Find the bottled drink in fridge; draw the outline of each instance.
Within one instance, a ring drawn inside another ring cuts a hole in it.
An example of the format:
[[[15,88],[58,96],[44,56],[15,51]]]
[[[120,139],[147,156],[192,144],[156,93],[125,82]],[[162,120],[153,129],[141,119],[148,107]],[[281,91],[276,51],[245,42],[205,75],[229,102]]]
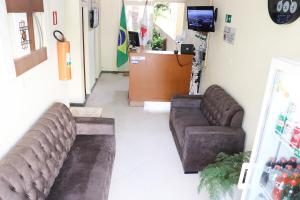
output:
[[[283,191],[286,187],[289,181],[288,174],[284,173],[282,173],[282,175],[277,176],[276,181],[275,187],[274,188],[272,192],[272,194],[273,200],[281,200],[282,198]]]
[[[270,171],[269,176],[268,183],[267,181],[266,188],[269,193],[271,193],[272,192],[274,187],[275,187],[276,178],[282,174],[282,167],[279,165],[275,165],[275,167]]]
[[[290,141],[291,146],[295,148],[299,148],[300,146],[300,127],[298,126],[296,126],[293,131],[293,135]]]
[[[292,166],[294,170],[295,169],[297,168],[297,158],[293,157],[291,157],[288,162],[288,164]]]
[[[282,168],[283,169],[286,167],[287,163],[287,162],[286,158],[283,157],[281,158],[280,159],[277,163],[278,166],[279,164]]]
[[[296,169],[293,171],[296,172],[300,174],[300,164],[298,164]]]
[[[289,184],[287,186],[282,193],[282,200],[296,200],[296,197],[295,199],[297,192],[297,182],[295,180],[291,180]]]
[[[292,175],[294,171],[292,165],[289,164],[287,165],[286,166],[283,170],[284,173],[288,174],[288,176],[292,176]]]
[[[295,180],[298,186],[300,186],[300,173],[296,172],[294,172],[291,177],[291,180]]]
[[[265,186],[267,183],[269,179],[269,175],[271,170],[274,169],[276,162],[274,157],[271,157],[266,164],[263,172],[261,178],[260,183]]]

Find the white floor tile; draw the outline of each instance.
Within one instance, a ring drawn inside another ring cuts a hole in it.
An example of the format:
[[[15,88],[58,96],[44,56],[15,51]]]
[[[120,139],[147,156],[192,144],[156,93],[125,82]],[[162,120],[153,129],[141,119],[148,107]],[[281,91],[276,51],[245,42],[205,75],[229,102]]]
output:
[[[86,106],[103,107],[103,117],[113,117],[116,121],[116,135],[117,149],[110,189],[109,200],[204,200],[208,199],[207,194],[197,194],[197,186],[199,181],[198,174],[184,175],[179,156],[176,149],[169,127],[169,114],[165,112],[150,112],[146,111],[142,108],[128,106],[128,78],[121,75],[111,74],[102,74],[96,85],[93,93],[89,98]]]

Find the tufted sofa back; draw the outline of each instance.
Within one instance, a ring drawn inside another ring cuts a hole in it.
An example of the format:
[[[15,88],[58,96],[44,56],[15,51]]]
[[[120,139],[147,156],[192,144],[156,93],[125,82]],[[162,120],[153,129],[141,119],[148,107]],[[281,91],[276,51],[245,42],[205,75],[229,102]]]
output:
[[[76,136],[76,129],[75,122],[68,108],[64,104],[56,103],[47,111],[43,114],[37,122],[10,151],[0,162],[0,200],[41,200],[46,198],[49,193],[50,189],[53,184],[74,141]]]
[[[220,126],[241,127],[242,125],[243,117],[244,113],[243,109],[226,91],[219,86],[217,85],[211,85],[206,91],[201,102],[201,106],[200,108],[210,124],[210,125],[215,126]]]

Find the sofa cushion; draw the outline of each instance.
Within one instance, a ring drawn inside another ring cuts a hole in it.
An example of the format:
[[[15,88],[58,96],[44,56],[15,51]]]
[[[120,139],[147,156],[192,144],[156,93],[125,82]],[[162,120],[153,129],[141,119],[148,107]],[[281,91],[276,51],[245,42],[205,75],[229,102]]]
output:
[[[48,194],[63,163],[66,158],[68,153],[72,146],[76,136],[75,122],[69,110],[64,104],[56,103],[48,110],[14,147],[0,162],[0,199],[18,200],[29,199],[45,199]]]
[[[185,129],[186,127],[195,126],[208,126],[209,124],[207,120],[202,113],[200,109],[190,108],[173,108],[171,112],[171,121],[178,139],[180,146],[183,147],[184,143],[185,133]]]
[[[113,162],[115,153],[115,140],[113,135],[78,135],[70,152],[52,188],[47,200],[103,200],[107,199]]]
[[[210,125],[217,126],[229,126],[233,125],[236,127],[241,127],[242,125],[243,113],[244,113],[242,107],[223,89],[220,86],[214,85],[208,88],[205,93],[201,102],[201,111],[208,121]],[[234,119],[234,123],[232,123],[233,118]]]

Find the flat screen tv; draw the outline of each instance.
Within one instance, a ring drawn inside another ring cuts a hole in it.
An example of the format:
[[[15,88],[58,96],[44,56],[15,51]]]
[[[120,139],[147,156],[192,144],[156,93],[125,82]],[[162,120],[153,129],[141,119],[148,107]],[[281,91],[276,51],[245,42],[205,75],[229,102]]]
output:
[[[214,7],[212,6],[189,6],[188,8],[187,6],[187,11],[188,29],[189,29],[202,32],[213,32],[215,31],[215,27],[214,24],[215,20]]]

